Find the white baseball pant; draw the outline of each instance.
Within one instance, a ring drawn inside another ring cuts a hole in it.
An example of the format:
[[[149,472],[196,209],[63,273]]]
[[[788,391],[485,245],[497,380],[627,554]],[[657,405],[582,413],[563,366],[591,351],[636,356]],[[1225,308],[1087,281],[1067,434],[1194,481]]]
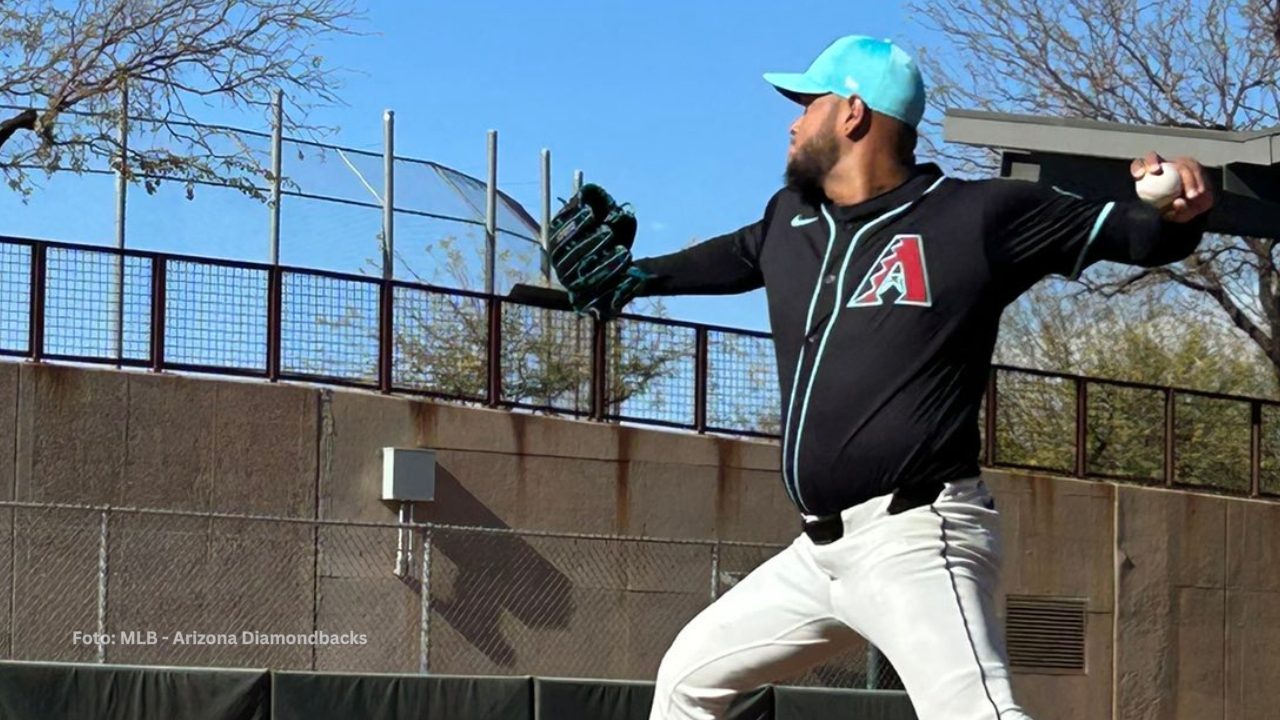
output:
[[[768,560],[703,611],[680,632],[660,664],[650,720],[715,720],[722,717],[736,694],[793,677],[850,647],[860,635],[880,649],[898,672],[920,720],[1031,720],[1013,701],[1002,632],[993,609],[1001,553],[998,513],[981,477],[948,484],[934,503],[890,516],[886,510],[893,496],[884,496],[843,511],[844,537],[828,545],[816,545],[803,534],[784,551]]]

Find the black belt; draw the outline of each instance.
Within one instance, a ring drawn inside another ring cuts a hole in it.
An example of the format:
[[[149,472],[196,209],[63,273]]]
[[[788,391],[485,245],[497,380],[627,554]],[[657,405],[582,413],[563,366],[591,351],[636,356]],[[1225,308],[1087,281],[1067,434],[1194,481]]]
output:
[[[933,503],[941,493],[944,487],[944,482],[921,484],[895,491],[888,509],[888,515],[895,515],[919,507]],[[815,545],[825,545],[837,541],[843,536],[844,524],[841,513],[813,516],[803,519],[803,531]]]

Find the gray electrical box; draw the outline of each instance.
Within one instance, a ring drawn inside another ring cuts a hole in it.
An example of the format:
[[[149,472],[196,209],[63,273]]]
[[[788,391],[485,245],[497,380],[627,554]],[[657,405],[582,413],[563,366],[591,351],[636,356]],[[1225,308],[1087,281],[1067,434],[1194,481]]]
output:
[[[434,500],[436,457],[435,451],[428,449],[389,448],[383,448],[383,472],[382,499],[393,501],[430,501]]]

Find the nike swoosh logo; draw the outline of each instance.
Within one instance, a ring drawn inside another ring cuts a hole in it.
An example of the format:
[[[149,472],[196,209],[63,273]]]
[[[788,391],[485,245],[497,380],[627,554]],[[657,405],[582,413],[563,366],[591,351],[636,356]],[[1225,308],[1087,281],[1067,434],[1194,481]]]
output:
[[[790,223],[792,227],[801,227],[816,222],[819,218],[816,216],[808,218],[803,218],[799,213],[791,219]]]

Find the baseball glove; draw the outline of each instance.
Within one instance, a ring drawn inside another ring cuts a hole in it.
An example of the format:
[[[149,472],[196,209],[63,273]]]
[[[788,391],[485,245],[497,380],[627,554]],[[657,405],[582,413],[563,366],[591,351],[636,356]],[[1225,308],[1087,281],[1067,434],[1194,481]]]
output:
[[[562,286],[567,290],[573,307],[580,313],[590,314],[603,320],[615,317],[638,292],[650,275],[634,265],[631,250],[637,228],[635,218],[628,206],[617,204],[609,194],[598,185],[588,184],[572,197],[550,222],[548,245],[549,262]]]

